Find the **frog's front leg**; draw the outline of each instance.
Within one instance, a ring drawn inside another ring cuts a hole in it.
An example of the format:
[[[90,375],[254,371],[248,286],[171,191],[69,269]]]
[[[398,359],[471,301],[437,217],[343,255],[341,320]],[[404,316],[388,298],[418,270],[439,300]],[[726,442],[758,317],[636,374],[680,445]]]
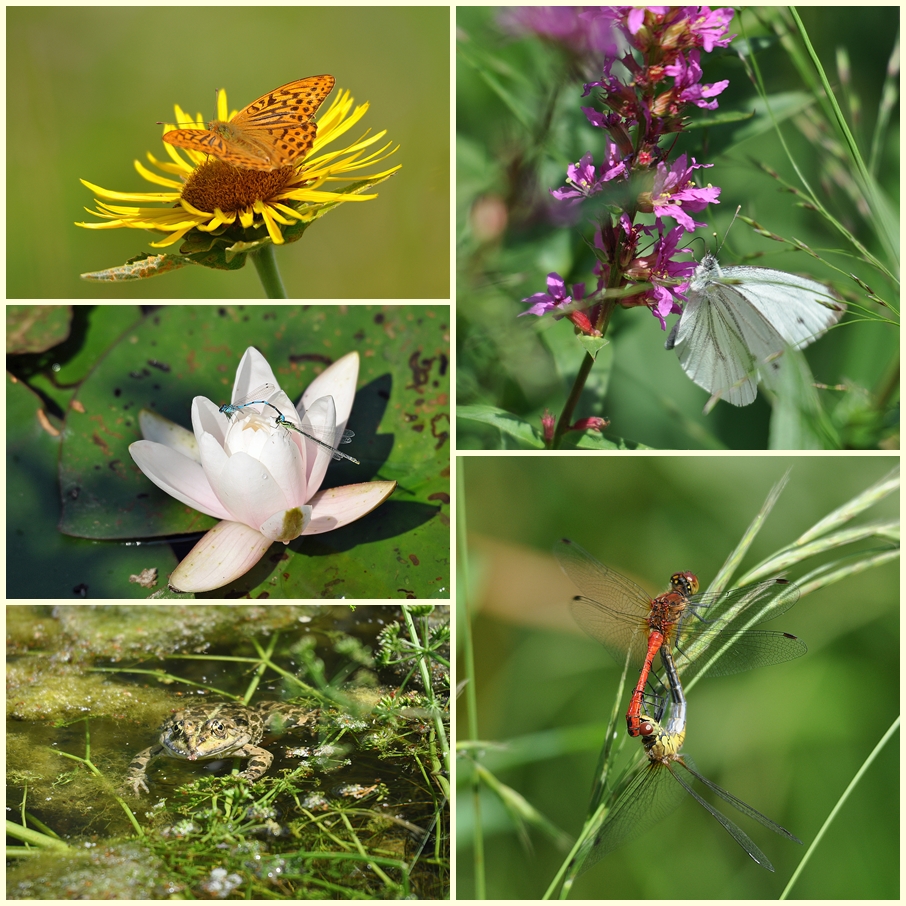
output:
[[[164,750],[164,745],[158,744],[146,749],[136,755],[131,762],[126,774],[125,783],[127,787],[131,787],[134,795],[139,797],[141,789],[148,794],[149,790],[146,784],[147,776],[147,765],[153,758],[162,754]]]
[[[261,777],[268,769],[273,761],[274,756],[268,750],[249,744],[229,754],[235,757],[250,759],[244,771],[240,772],[238,776],[245,778],[252,782]]]

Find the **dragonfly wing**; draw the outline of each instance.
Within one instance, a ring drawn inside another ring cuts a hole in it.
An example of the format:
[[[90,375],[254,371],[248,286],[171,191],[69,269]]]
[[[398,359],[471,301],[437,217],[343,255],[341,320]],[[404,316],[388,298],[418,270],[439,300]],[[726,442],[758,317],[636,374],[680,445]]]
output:
[[[705,592],[692,597],[683,619],[684,623],[694,624],[699,622],[720,627],[743,628],[773,619],[790,609],[800,598],[800,587],[782,578],[775,578],[766,581],[715,593]]]
[[[716,794],[742,813],[755,820],[776,833],[802,845],[803,842],[781,826],[700,774],[689,756],[683,754],[681,762],[691,774]]]
[[[645,833],[677,807],[685,797],[685,790],[674,781],[668,768],[663,764],[647,761],[638,768],[620,792],[588,849],[579,872],[583,873],[611,852]]]
[[[799,587],[783,579],[774,579],[714,595],[707,593],[694,597],[681,618],[675,637],[677,659],[685,682],[699,675],[728,675],[758,666],[780,663],[798,657],[807,650],[804,643],[787,633],[751,631],[750,627],[774,618],[785,612],[797,602],[800,595]],[[732,647],[739,648],[735,655],[731,654]]]
[[[622,611],[646,614],[651,597],[640,586],[601,563],[578,545],[567,539],[563,539],[554,546],[553,551],[563,571],[586,596]]]
[[[699,795],[682,777],[676,768],[671,766],[670,770],[677,782],[705,808],[730,834],[736,841],[750,856],[757,863],[768,870],[773,872],[774,868],[771,862],[750,838],[733,822]],[[707,782],[707,786],[731,804],[743,804],[714,784]],[[684,756],[673,763],[689,767],[684,761],[688,761],[688,757]],[[696,772],[690,770],[691,774],[704,782],[704,778]]]
[[[807,644],[793,635],[781,632],[754,630],[738,632],[723,632],[716,634],[697,659],[691,663],[685,655],[682,646],[678,645],[675,657],[685,684],[698,676],[720,676],[733,675],[747,670],[787,662],[807,653]]]
[[[772,620],[790,609],[799,599],[801,593],[799,587],[793,583],[780,577],[754,585],[726,592],[730,599],[729,611],[737,611],[737,595],[744,603],[744,607],[738,607],[739,617],[731,617],[730,623],[732,627],[735,623],[750,625]]]
[[[650,612],[651,597],[638,585],[605,566],[573,542],[563,539],[554,546],[553,551],[561,568],[583,594],[574,598],[570,605],[574,619],[587,634],[604,645],[619,664],[625,663],[627,649],[632,648],[631,663],[640,664],[644,657],[648,630],[646,619]]]
[[[278,385],[272,382],[257,385],[254,390],[246,391],[239,391],[239,378],[237,375],[236,384],[233,389],[233,397],[230,401],[233,406],[241,406],[246,405],[254,400],[260,400],[279,409],[284,415],[294,409],[293,405],[289,397],[282,391]]]
[[[266,383],[258,386],[252,391],[244,394],[232,400],[230,404],[221,407],[220,411],[224,412],[229,416],[255,404],[256,411],[264,415],[283,415],[287,412],[293,411],[293,406],[287,395],[274,383]]]
[[[578,596],[570,601],[570,610],[577,624],[591,637],[602,644],[621,667],[625,663],[627,651],[631,647],[630,664],[638,666],[644,661],[647,645],[647,627],[640,620],[633,623],[624,619],[621,613],[608,609],[598,602],[582,596]]]

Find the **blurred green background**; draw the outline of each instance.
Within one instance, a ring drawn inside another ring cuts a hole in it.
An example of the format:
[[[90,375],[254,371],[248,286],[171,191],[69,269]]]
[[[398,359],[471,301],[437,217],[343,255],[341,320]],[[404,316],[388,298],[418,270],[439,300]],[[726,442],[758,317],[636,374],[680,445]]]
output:
[[[278,262],[289,298],[449,298],[449,18],[447,7],[105,7],[16,7],[7,9],[7,163],[8,169],[7,296],[13,298],[260,298],[264,295],[253,265],[228,273],[193,266],[149,280],[111,285],[85,283],[78,274],[118,266],[134,255],[150,252],[156,234],[135,230],[93,231],[74,226],[74,221],[98,222],[83,209],[94,209],[94,195],[78,181],[82,178],[113,191],[140,192],[157,190],[134,170],[134,159],[147,163],[146,153],[167,159],[157,122],[172,119],[174,104],[213,119],[216,89],[225,87],[231,109],[240,109],[273,88],[308,75],[331,72],[357,103],[370,102],[370,109],[347,137],[387,130],[386,140],[401,148],[373,173],[399,163],[404,168],[377,188],[377,200],[341,206],[313,226],[299,242],[276,249]]]
[[[706,588],[784,472],[791,467],[790,480],[736,576],[799,536],[826,515],[897,468],[896,458],[742,457],[469,457],[463,459],[475,621],[476,677],[482,762],[574,839],[582,825],[620,671],[603,647],[582,633],[569,615],[568,600],[578,591],[561,572],[550,551],[565,536],[654,594],[663,590],[672,571],[693,569]],[[608,856],[578,880],[572,898],[776,898],[857,770],[899,714],[899,561],[893,561],[806,596],[766,628],[793,633],[806,641],[809,652],[799,660],[733,676],[702,680],[690,693],[687,745],[701,773],[797,835],[806,847],[791,844],[710,795],[705,795],[757,842],[776,867],[776,875],[758,867],[691,796],[647,835]],[[868,770],[819,845],[791,894],[796,898],[896,898],[899,890],[899,734]],[[534,829],[531,852],[521,846],[508,816],[493,797],[482,795],[489,898],[538,899],[566,855]],[[473,896],[471,794],[463,781],[468,763],[461,758],[457,808],[459,897]],[[855,519],[857,525],[898,518],[898,491]],[[789,573],[794,582],[830,556],[796,565]],[[465,697],[461,698],[458,725],[460,741],[469,733]],[[873,539],[857,548],[887,550],[895,544]],[[626,745],[623,757],[639,758],[640,746]],[[841,559],[853,551],[845,546],[834,552]]]
[[[539,428],[544,407],[560,412],[583,356],[568,322],[520,315],[527,307],[521,299],[546,290],[546,273],[556,270],[569,283],[593,284],[590,241],[606,195],[589,201],[574,222],[556,219],[563,211],[547,192],[565,184],[566,167],[590,150],[599,164],[603,137],[586,123],[579,105],[600,107],[581,95],[583,78],[569,74],[564,54],[535,38],[504,38],[488,7],[457,8],[457,404],[498,406]],[[723,264],[754,264],[829,280],[850,299],[850,316],[805,352],[816,381],[831,385],[846,382],[865,390],[818,392],[846,448],[897,447],[899,329],[876,319],[898,318],[899,286],[864,261],[842,235],[759,168],[766,164],[794,186],[801,186],[793,162],[830,212],[898,277],[899,109],[894,98],[890,128],[877,151],[876,175],[891,223],[869,212],[852,177],[852,161],[825,150],[828,123],[810,92],[805,74],[757,17],[775,22],[785,14],[782,8],[746,8],[732,19],[729,32],[739,34],[742,15],[750,37],[761,36],[757,61],[791,155],[791,162],[734,48],[701,55],[705,83],[729,79],[715,112],[690,108],[693,121],[729,112],[758,113],[753,119],[677,134],[672,158],[685,151],[712,168],[696,171],[698,184],[721,186],[720,203],[692,216],[708,226],[692,246],[697,259],[724,239],[736,208],[772,232],[801,240],[821,255],[822,262],[757,234],[743,222],[734,223],[719,254]],[[708,395],[683,374],[675,353],[664,351],[665,333],[647,310],[616,308],[608,333],[613,343],[598,355],[575,418],[600,415],[612,420],[605,437],[665,449],[755,449],[767,446],[772,409],[761,392],[754,404],[740,409],[721,402],[708,417],[701,414]],[[864,157],[869,158],[887,64],[899,33],[897,7],[803,7],[799,11]],[[492,427],[461,418],[457,426],[459,449],[519,448],[516,441]],[[851,303],[868,304],[849,274],[855,273],[892,306],[889,310],[868,303],[869,319]],[[851,89],[842,89],[836,63],[838,50],[849,52]]]

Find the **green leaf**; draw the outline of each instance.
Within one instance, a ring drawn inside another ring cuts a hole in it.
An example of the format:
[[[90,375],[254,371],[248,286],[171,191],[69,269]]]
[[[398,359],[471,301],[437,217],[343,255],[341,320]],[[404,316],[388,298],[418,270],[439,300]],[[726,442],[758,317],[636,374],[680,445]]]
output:
[[[739,109],[734,113],[742,113],[747,111],[752,114],[750,121],[732,131],[727,138],[727,145],[732,146],[764,134],[768,134],[775,128],[775,124],[796,117],[814,105],[814,100],[808,93],[801,91],[790,91],[773,94],[768,99],[772,116],[768,114],[768,103],[762,98],[756,98],[748,102],[745,108]],[[728,122],[732,121],[733,111],[727,109]]]
[[[642,450],[657,449],[640,443],[620,438],[609,438],[597,432],[589,431],[582,434],[580,440],[575,445],[577,449],[600,450]],[[568,439],[576,432],[570,432],[564,437],[563,449],[568,448]]]
[[[750,105],[748,108],[735,110],[729,109],[716,113],[707,116],[691,119],[687,122],[684,131],[690,132],[699,129],[706,128],[738,122],[752,119],[756,114]]]
[[[805,357],[801,351],[790,348],[783,353],[784,366],[781,370],[771,421],[769,447],[773,449],[840,449],[840,439],[830,420],[823,411],[815,382]]]
[[[579,343],[589,354],[595,360],[598,353],[602,348],[611,342],[605,337],[594,337],[583,334],[579,334],[577,338]]]
[[[754,53],[759,53],[778,45],[778,39],[772,35],[764,35],[762,36],[756,36],[746,39],[739,37],[733,42],[733,50],[742,56],[749,56]]]
[[[544,443],[539,431],[527,422],[504,410],[495,407],[482,405],[457,406],[457,418],[467,419],[491,425],[529,447],[535,449],[544,449]]]

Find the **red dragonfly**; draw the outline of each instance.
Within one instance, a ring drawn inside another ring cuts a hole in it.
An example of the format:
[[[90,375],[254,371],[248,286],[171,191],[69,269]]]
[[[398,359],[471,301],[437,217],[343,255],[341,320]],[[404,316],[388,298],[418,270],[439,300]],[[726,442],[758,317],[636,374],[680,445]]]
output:
[[[584,593],[571,601],[571,613],[584,631],[601,643],[621,665],[630,651],[630,662],[641,669],[626,716],[629,735],[642,736],[641,708],[645,686],[656,655],[665,647],[674,647],[677,664],[686,685],[696,676],[718,676],[783,662],[799,657],[808,650],[804,642],[788,633],[749,629],[752,625],[772,619],[788,610],[799,598],[799,588],[785,579],[776,578],[728,591],[698,594],[698,578],[691,572],[676,573],[671,579],[671,590],[654,598],[633,582],[599,562],[578,545],[564,538],[553,550],[566,576]]]

